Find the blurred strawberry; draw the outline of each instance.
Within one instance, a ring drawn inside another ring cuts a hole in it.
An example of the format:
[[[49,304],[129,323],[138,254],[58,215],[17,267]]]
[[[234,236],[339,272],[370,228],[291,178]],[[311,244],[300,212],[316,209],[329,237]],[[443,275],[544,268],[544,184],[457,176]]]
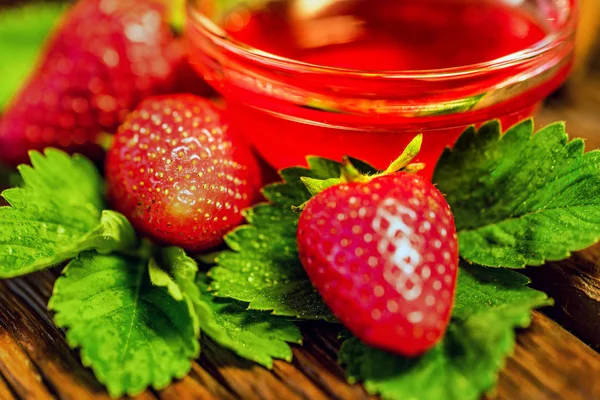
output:
[[[162,3],[151,0],[81,0],[69,11],[47,45],[39,66],[5,112],[0,122],[0,159],[12,165],[28,161],[27,150],[54,147],[79,152],[98,160],[103,152],[96,143],[101,132],[113,132],[131,109],[146,96],[169,92],[174,89],[176,72],[186,60],[174,38],[165,19],[166,11]]]
[[[198,73],[191,64],[184,40],[183,38],[177,38],[171,45],[171,52],[172,58],[176,60],[174,74],[174,82],[169,90],[169,94],[192,94],[205,97],[215,97],[218,95],[214,90]]]

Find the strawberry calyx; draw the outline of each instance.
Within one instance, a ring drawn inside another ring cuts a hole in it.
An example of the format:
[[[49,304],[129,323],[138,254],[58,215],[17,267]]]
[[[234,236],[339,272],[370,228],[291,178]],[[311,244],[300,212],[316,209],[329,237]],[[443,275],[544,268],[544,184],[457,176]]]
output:
[[[173,33],[178,36],[182,35],[184,28],[186,16],[186,0],[155,0],[164,6],[165,13],[165,17],[167,22],[170,26]]]
[[[400,172],[416,173],[426,166],[422,163],[410,163],[418,154],[421,149],[423,138],[421,133],[414,138],[410,142],[399,157],[391,163],[387,169],[375,175],[366,175],[360,173],[347,156],[343,157],[340,182],[345,183],[354,182],[367,183],[378,177]]]
[[[349,156],[343,156],[341,167],[341,174],[340,178],[318,179],[307,177],[301,177],[300,179],[311,195],[313,197],[330,187],[344,183],[356,182],[361,183],[367,183],[376,178],[398,172],[416,173],[425,168],[425,164],[421,163],[410,163],[419,154],[422,144],[423,138],[422,134],[418,134],[411,141],[396,160],[395,159],[385,171],[370,175],[361,173],[353,164]],[[301,205],[292,207],[295,212],[300,212],[306,207],[307,201]]]
[[[113,134],[106,132],[100,132],[94,140],[94,143],[100,146],[105,152],[109,150],[113,145],[114,141],[114,134]]]
[[[423,134],[419,134],[412,139],[403,152],[381,175],[386,175],[401,171],[411,173],[415,173],[420,171],[425,168],[425,163],[410,163],[419,153],[421,149],[423,140]]]

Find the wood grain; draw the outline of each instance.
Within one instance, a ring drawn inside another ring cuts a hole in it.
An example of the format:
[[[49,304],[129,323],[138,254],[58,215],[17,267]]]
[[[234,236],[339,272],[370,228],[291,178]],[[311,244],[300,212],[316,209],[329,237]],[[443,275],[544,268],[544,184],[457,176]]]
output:
[[[30,399],[37,399],[44,400],[53,398],[49,389],[43,384],[41,376],[31,361],[10,335],[4,328],[4,323],[0,327],[1,330],[0,335],[0,373],[3,377],[3,384],[8,385],[15,394],[21,398]],[[0,299],[0,303],[4,308],[9,304],[4,304],[3,299]]]
[[[158,393],[158,397],[162,400],[185,400],[189,399],[206,400],[226,400],[235,399],[234,395],[225,389],[208,374],[204,371],[201,372],[202,377],[197,376],[193,370],[190,375],[179,381],[176,381],[167,388]]]
[[[10,400],[14,400],[15,398],[12,392],[8,386],[8,385],[1,374],[0,377],[0,399]]]
[[[65,345],[63,333],[52,326],[51,315],[45,307],[56,273],[47,271],[22,278],[0,282],[0,399],[16,397],[23,399],[108,399],[107,395],[88,370],[81,367],[76,354]],[[291,364],[278,360],[271,371],[245,361],[209,342],[204,346],[202,357],[194,364],[190,375],[160,392],[148,391],[136,398],[169,400],[184,399],[356,399],[365,400],[370,398],[361,386],[347,384],[335,358],[340,342],[336,337],[337,331],[327,324],[306,324],[302,325],[305,346],[294,348],[294,360]],[[531,328],[520,333],[514,356],[509,359],[501,375],[497,392],[493,399],[537,399],[556,398],[583,399],[600,398],[600,385],[595,383],[600,373],[600,356],[575,337],[544,315],[536,311]]]
[[[534,312],[532,326],[518,336],[518,343],[512,357],[507,360],[506,368],[502,371],[498,391],[498,399],[557,399],[582,400],[596,399],[600,398],[600,380],[591,377],[600,374],[600,362],[599,355],[552,320],[538,312]]]
[[[594,348],[600,348],[600,245],[582,252],[577,253],[567,260],[549,264],[541,268],[529,268],[527,274],[533,281],[533,286],[546,292],[555,299],[555,307],[547,312],[565,327]]]

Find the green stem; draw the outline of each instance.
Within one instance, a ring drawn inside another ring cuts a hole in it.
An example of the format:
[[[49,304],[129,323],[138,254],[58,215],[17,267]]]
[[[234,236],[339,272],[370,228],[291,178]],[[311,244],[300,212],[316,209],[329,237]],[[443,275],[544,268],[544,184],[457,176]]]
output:
[[[361,174],[359,170],[353,165],[348,156],[344,156],[342,160],[341,171],[341,177],[340,179],[341,183],[358,182],[368,182],[369,178]]]
[[[95,143],[101,147],[104,151],[108,152],[112,146],[114,141],[114,135],[111,134],[106,132],[101,132],[96,138]]]
[[[421,148],[423,140],[423,134],[418,134],[408,145],[403,152],[383,173],[383,175],[390,174],[394,173],[401,170],[406,167],[419,152]]]

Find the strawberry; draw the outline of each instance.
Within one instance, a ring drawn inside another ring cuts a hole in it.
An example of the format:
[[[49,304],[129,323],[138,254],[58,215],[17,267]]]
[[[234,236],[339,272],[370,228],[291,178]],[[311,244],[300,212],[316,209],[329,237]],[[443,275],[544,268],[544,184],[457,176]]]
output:
[[[49,42],[39,65],[26,84],[13,100],[0,121],[0,159],[12,165],[28,161],[27,152],[31,149],[42,149],[49,146],[83,153],[97,160],[103,154],[96,142],[100,132],[113,132],[129,111],[142,99],[152,94],[165,92],[173,85],[174,73],[182,59],[181,53],[172,48],[174,38],[167,23],[163,19],[164,12],[162,3],[150,0],[81,0],[67,14]]]
[[[407,356],[417,355],[432,347],[442,336],[449,322],[456,286],[458,259],[457,237],[453,216],[444,196],[427,180],[417,175],[405,172],[386,173],[370,178],[359,176],[347,160],[344,167],[347,182],[327,188],[307,202],[300,217],[297,236],[300,259],[311,280],[331,310],[352,333],[367,344]]]
[[[205,97],[217,97],[217,93],[199,74],[197,70],[193,67],[183,38],[179,38],[174,41],[172,47],[173,53],[173,58],[177,60],[175,64],[174,77],[175,79],[173,85],[169,90],[169,94],[192,94]]]
[[[222,243],[224,234],[243,221],[241,211],[251,205],[259,185],[257,165],[248,147],[229,131],[224,111],[208,100],[190,95],[178,95],[145,99],[126,119],[119,129],[113,145],[107,155],[105,171],[109,198],[114,208],[124,214],[138,231],[161,243],[179,246],[191,251],[197,251],[209,249]]]

